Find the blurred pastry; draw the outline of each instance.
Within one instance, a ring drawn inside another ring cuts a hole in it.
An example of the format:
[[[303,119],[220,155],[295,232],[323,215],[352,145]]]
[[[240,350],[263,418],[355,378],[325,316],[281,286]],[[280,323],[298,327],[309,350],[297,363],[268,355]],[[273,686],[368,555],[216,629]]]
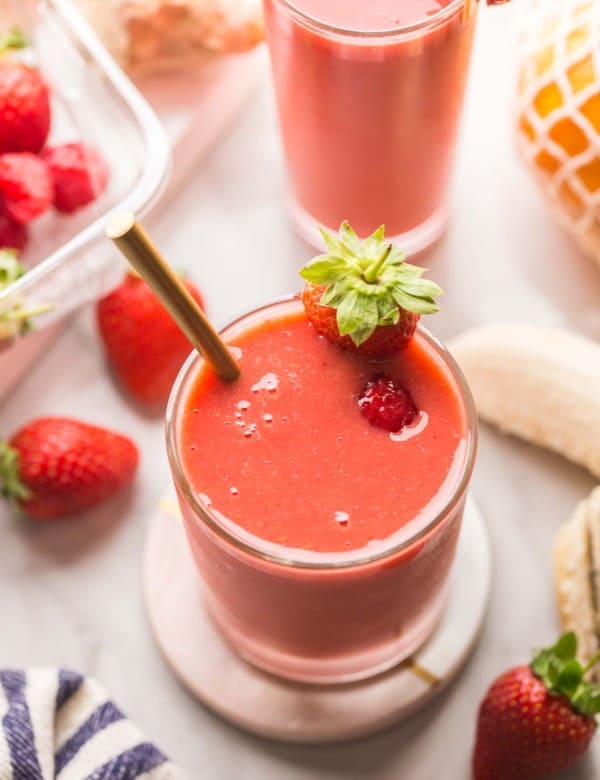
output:
[[[187,66],[203,60],[212,54],[223,54],[246,51],[257,45],[264,38],[260,0],[76,0],[77,4],[91,23],[116,59],[127,69],[157,70]]]
[[[565,631],[574,631],[579,639],[580,659],[585,665],[600,651],[600,486],[591,493],[590,497],[579,504],[569,522],[560,529],[556,539],[554,554],[554,571],[558,605],[562,626]],[[596,682],[600,681],[600,669],[596,668],[595,674]]]

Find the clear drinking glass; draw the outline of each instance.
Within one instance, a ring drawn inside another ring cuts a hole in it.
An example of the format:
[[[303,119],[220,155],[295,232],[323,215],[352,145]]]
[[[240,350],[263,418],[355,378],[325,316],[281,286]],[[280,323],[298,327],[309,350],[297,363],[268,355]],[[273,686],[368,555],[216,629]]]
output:
[[[205,363],[195,352],[184,365],[172,392],[167,412],[167,436],[168,454],[190,548],[203,582],[206,606],[218,627],[237,653],[261,669],[286,678],[313,683],[345,682],[365,678],[391,667],[413,653],[431,634],[443,612],[450,569],[453,561],[468,487],[474,463],[477,438],[477,419],[471,395],[458,366],[443,346],[422,328],[419,332],[430,350],[446,366],[464,415],[466,435],[442,494],[413,520],[377,549],[327,553],[293,549],[255,537],[218,513],[191,485],[181,442],[182,414],[199,400],[190,401],[195,380]],[[224,338],[235,345],[235,335],[301,304],[296,297],[277,301],[236,320],[223,331]],[[199,446],[211,446],[200,439]]]
[[[383,222],[391,239],[411,255],[424,249],[442,235],[448,219],[447,193],[478,7],[476,0],[402,0],[396,3],[399,18],[412,20],[409,25],[380,30],[376,13],[382,5],[364,0],[364,8],[373,8],[373,22],[368,29],[350,29],[330,23],[334,18],[345,18],[341,0],[264,0],[266,27],[289,178],[292,216],[298,232],[311,243],[318,241],[318,225],[334,230],[346,218],[360,236],[367,236]],[[313,10],[320,6],[328,8],[320,15],[329,21],[324,23]]]

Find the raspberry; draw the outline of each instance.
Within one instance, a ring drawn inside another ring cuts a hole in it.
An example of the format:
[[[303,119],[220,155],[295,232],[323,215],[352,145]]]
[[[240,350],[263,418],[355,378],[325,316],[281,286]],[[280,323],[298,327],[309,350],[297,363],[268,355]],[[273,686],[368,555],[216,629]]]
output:
[[[383,373],[378,373],[367,384],[359,396],[358,404],[363,414],[372,425],[383,428],[391,432],[396,433],[414,421],[418,413],[417,409],[409,393],[401,387],[395,379],[389,377]]]
[[[21,252],[26,246],[28,239],[27,228],[10,217],[4,208],[0,207],[0,249],[14,249]]]
[[[61,213],[72,213],[96,200],[105,190],[109,179],[109,171],[105,160],[96,148],[80,143],[69,143],[45,149],[42,156],[49,166],[54,183],[54,206]]]
[[[12,219],[21,224],[26,224],[47,211],[52,203],[53,191],[52,181],[47,165],[39,158],[32,153],[11,153],[0,155],[0,193],[7,213]]]

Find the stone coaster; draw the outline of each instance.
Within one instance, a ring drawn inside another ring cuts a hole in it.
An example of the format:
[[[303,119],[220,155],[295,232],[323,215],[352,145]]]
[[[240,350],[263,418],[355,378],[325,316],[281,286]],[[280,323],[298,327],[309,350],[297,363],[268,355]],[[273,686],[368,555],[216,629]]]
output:
[[[489,541],[481,513],[472,499],[468,501],[451,581],[449,599],[445,614],[435,634],[411,659],[382,675],[357,683],[323,686],[289,682],[259,671],[238,657],[220,635],[203,607],[202,583],[189,552],[175,497],[166,497],[162,502],[148,533],[144,565],[144,582],[147,613],[155,637],[168,663],[182,683],[205,705],[227,720],[258,735],[282,741],[315,744],[348,740],[375,732],[402,720],[436,696],[455,676],[468,657],[477,638],[485,613],[491,581],[491,559]]]

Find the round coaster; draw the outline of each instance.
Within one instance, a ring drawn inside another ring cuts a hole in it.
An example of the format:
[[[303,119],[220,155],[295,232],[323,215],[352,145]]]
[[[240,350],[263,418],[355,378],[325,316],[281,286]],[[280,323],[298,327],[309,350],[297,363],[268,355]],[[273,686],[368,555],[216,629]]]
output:
[[[491,561],[489,541],[482,516],[473,500],[468,501],[451,581],[449,599],[445,614],[435,634],[415,656],[388,672],[366,681],[344,685],[320,686],[288,682],[259,671],[238,657],[221,637],[203,607],[201,580],[191,557],[175,499],[168,497],[163,500],[149,531],[145,550],[144,577],[147,614],[156,639],[167,661],[179,679],[201,702],[237,725],[259,735],[283,741],[314,744],[347,740],[369,734],[401,720],[436,696],[458,671],[467,658],[478,635],[485,612],[491,582]]]

